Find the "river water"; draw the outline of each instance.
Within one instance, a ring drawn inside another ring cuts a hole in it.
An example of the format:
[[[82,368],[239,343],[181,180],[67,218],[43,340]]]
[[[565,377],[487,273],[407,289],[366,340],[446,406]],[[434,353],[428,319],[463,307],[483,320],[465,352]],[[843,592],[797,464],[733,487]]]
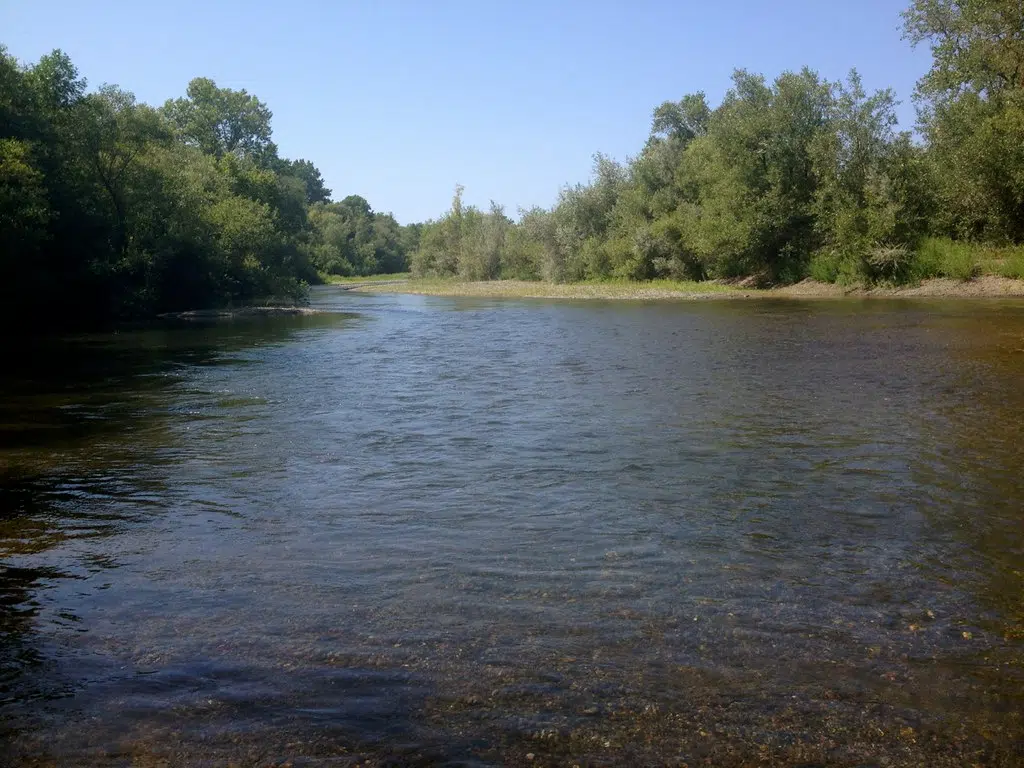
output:
[[[804,765],[1016,765],[1024,763],[1024,385],[1024,304],[993,301],[853,301],[561,302],[362,295],[324,287],[312,299],[327,314],[202,324],[37,342],[9,355],[0,393],[0,763],[6,765]]]

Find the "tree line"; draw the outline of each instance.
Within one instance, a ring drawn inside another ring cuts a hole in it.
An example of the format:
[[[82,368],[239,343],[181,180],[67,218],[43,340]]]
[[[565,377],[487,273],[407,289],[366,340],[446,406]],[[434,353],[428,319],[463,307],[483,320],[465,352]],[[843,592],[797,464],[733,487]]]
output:
[[[969,248],[1024,244],[1024,6],[1017,0],[915,0],[902,16],[908,41],[931,46],[933,66],[917,87],[918,135],[898,130],[893,91],[867,92],[855,71],[844,82],[830,82],[808,68],[772,79],[743,70],[735,72],[731,89],[713,106],[702,91],[656,107],[648,140],[636,156],[623,164],[598,154],[590,182],[564,187],[553,207],[521,210],[514,220],[495,202],[486,211],[464,204],[458,187],[449,211],[434,221],[403,226],[355,194],[335,202],[313,162],[282,158],[273,142],[270,109],[253,95],[197,77],[183,96],[153,108],[113,85],[90,91],[69,58],[59,50],[23,67],[0,46],[0,314],[7,320],[32,310],[34,323],[91,324],[179,310],[269,301],[302,301],[309,285],[330,276],[412,271],[420,275],[553,280],[756,277],[767,282],[792,282],[808,275],[827,281],[899,280],[945,273],[968,277],[976,266]],[[1024,277],[1024,249],[1018,249],[1017,271]],[[46,298],[46,317],[35,308]]]
[[[715,107],[701,91],[655,108],[649,138],[638,155],[623,164],[598,154],[590,183],[563,188],[554,207],[523,210],[515,222],[495,203],[487,211],[464,205],[460,187],[447,214],[425,225],[411,265],[416,274],[483,279],[512,278],[553,280],[758,277],[767,282],[791,282],[809,275],[825,281],[898,280],[941,273],[943,253],[954,254],[956,241],[1000,246],[1024,243],[1024,6],[1017,0],[917,0],[903,13],[904,33],[911,43],[931,45],[933,66],[918,86],[919,137],[898,129],[894,91],[866,92],[855,70],[845,82],[829,82],[810,69],[784,73],[772,81],[746,70],[735,71],[731,88]]]
[[[311,161],[282,159],[272,139],[270,109],[252,94],[220,87],[205,77],[190,82],[185,95],[156,108],[138,102],[131,93],[109,85],[90,92],[70,59],[59,50],[23,67],[0,46],[0,312],[7,320],[31,311],[34,323],[88,324],[151,316],[161,312],[267,301],[302,301],[309,286],[328,274],[350,275],[405,270],[409,252],[417,246],[418,227],[401,227],[391,215],[374,212],[368,202],[355,194],[334,203],[318,169]]]

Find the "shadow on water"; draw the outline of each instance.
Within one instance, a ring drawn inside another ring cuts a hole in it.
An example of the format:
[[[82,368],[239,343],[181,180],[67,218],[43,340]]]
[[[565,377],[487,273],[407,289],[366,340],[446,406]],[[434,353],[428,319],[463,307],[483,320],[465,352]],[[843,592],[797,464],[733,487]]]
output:
[[[156,328],[114,334],[66,337],[34,337],[23,342],[8,337],[1,351],[5,361],[0,378],[0,707],[66,695],[70,684],[47,666],[46,637],[37,622],[49,591],[118,566],[117,557],[76,547],[76,543],[117,535],[127,524],[162,514],[168,489],[160,468],[176,461],[181,436],[169,428],[175,390],[189,370],[204,366],[245,365],[252,350],[348,325],[358,316],[339,312],[304,316],[168,323]],[[73,627],[78,618],[67,609],[52,609],[54,623]],[[0,737],[12,720],[3,716]]]

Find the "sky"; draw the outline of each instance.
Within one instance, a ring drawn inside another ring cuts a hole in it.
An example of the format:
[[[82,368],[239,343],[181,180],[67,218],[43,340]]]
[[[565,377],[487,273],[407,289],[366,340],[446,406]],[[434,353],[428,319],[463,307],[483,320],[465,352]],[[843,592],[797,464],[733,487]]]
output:
[[[17,59],[29,64],[56,47],[65,50],[92,87],[112,82],[154,106],[183,95],[190,78],[204,76],[224,87],[248,90],[272,108],[274,138],[283,157],[309,159],[317,165],[336,199],[357,193],[404,224],[438,217],[448,208],[456,183],[465,186],[465,202],[486,208],[493,199],[514,216],[517,208],[554,204],[561,186],[587,181],[596,151],[622,161],[639,152],[649,133],[652,110],[660,103],[703,89],[712,105],[721,101],[736,67],[773,76],[807,65],[834,81],[856,66],[869,90],[892,87],[900,100],[901,127],[914,127],[913,87],[930,65],[930,53],[901,39],[899,14],[910,0],[712,0],[523,0],[514,3],[489,0],[351,0],[116,2],[100,0],[0,0],[0,40]]]

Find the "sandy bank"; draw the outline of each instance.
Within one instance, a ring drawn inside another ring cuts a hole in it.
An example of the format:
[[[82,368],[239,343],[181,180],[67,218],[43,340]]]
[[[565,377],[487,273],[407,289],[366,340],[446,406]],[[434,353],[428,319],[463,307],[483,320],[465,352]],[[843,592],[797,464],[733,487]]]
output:
[[[764,298],[820,299],[829,298],[911,298],[915,297],[990,298],[1024,297],[1024,281],[989,275],[968,281],[959,281],[943,278],[927,280],[918,285],[894,287],[846,287],[807,279],[797,284],[775,288],[761,289],[713,282],[685,283],[669,281],[588,283],[562,284],[513,280],[466,282],[451,280],[418,280],[358,285],[351,290],[370,292],[387,292],[443,296],[633,300],[652,300],[671,299],[686,300]]]

